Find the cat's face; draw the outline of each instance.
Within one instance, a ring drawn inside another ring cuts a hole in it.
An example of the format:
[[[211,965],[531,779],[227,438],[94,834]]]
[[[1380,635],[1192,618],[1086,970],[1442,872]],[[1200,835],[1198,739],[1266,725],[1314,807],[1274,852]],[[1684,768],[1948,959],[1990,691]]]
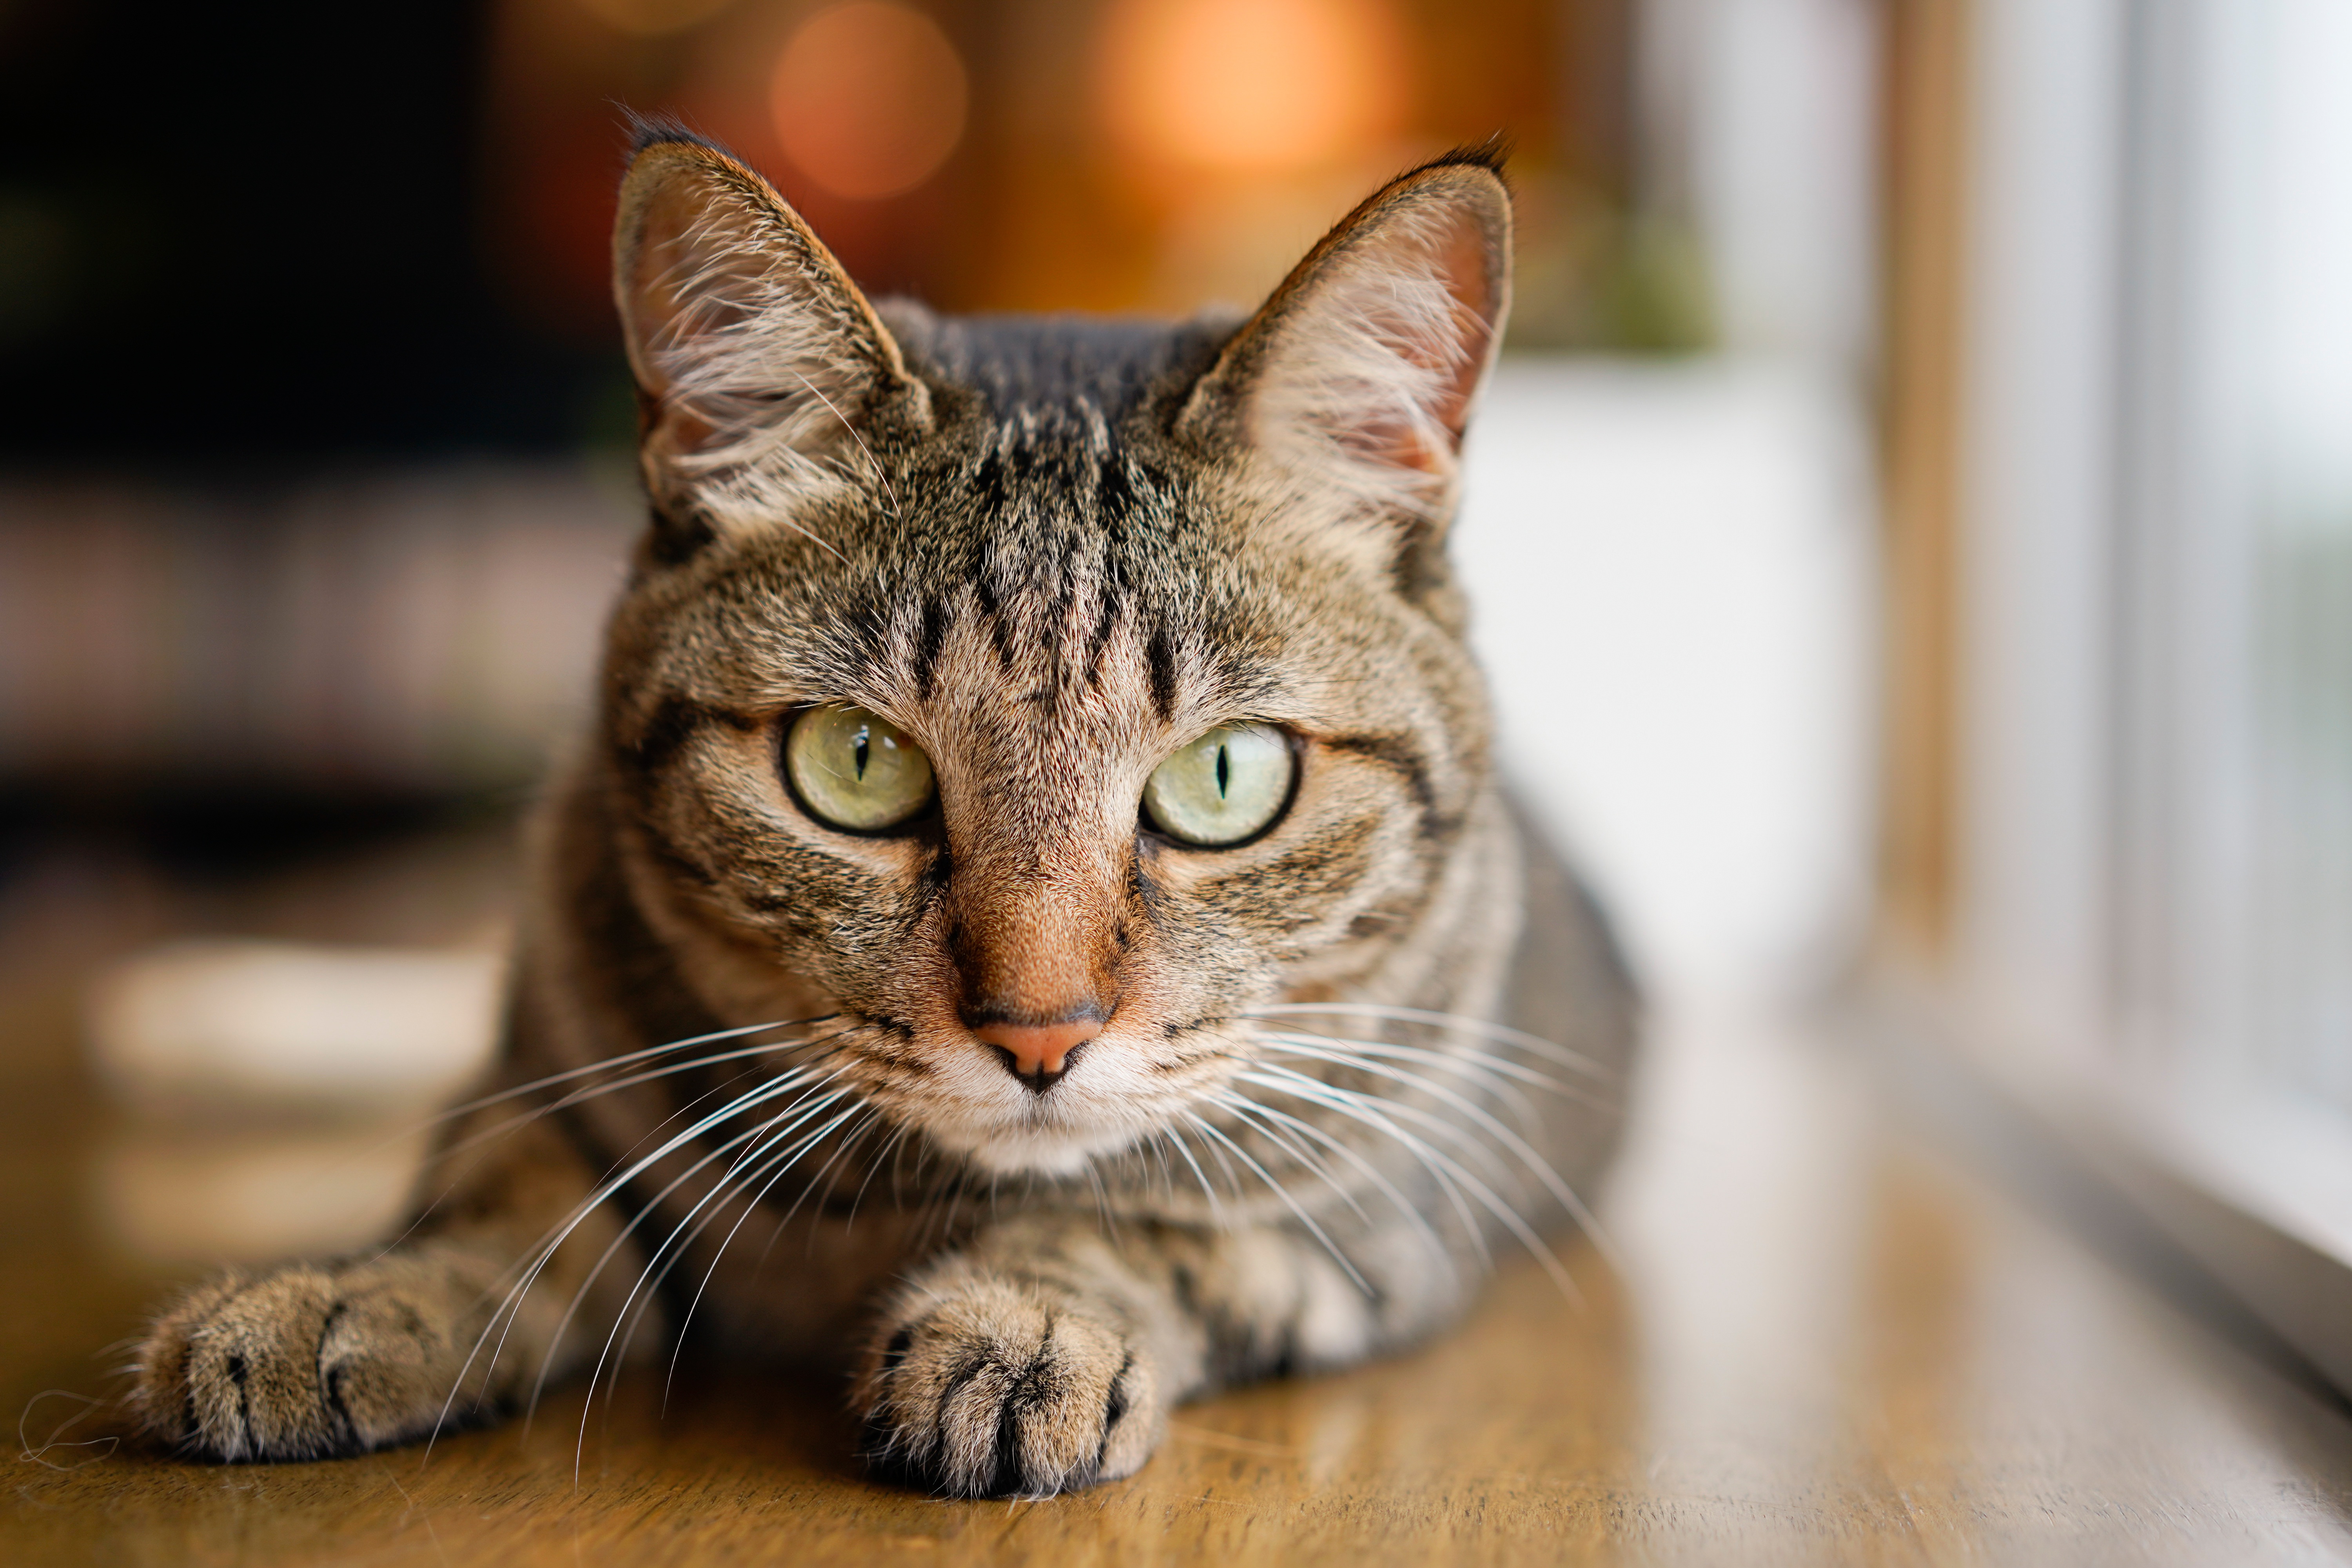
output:
[[[940,321],[908,307],[878,318],[763,183],[709,149],[667,141],[643,152],[625,192],[618,257],[622,308],[646,407],[646,468],[659,518],[614,627],[604,707],[617,829],[636,894],[705,1000],[735,1023],[837,1011],[850,1024],[835,1062],[869,1104],[988,1170],[1063,1172],[1172,1125],[1249,1060],[1247,1010],[1280,998],[1339,994],[1397,957],[1451,867],[1450,845],[1487,784],[1484,700],[1437,547],[1465,414],[1488,361],[1504,302],[1507,198],[1483,164],[1448,163],[1406,177],[1359,210],[1241,330]]]

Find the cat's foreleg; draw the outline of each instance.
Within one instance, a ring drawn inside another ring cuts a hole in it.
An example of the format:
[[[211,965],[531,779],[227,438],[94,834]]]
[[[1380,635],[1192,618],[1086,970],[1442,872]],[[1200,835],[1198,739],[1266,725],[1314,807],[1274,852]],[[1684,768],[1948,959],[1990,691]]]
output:
[[[1402,1236],[1350,1249],[1346,1267],[1316,1237],[1284,1226],[1221,1229],[1147,1223],[1115,1237],[1092,1215],[1040,1215],[990,1226],[964,1247],[930,1260],[890,1295],[866,1347],[858,1390],[868,1460],[883,1472],[928,1489],[958,1496],[1035,1496],[1073,1489],[1132,1474],[1160,1445],[1171,1406],[1218,1386],[1276,1373],[1339,1368],[1430,1331],[1457,1311],[1464,1298],[1457,1263]]]
[[[505,1134],[400,1243],[341,1259],[226,1273],[191,1290],[158,1319],[137,1353],[132,1405],[146,1428],[193,1455],[222,1460],[293,1460],[345,1456],[413,1440],[494,1415],[543,1376],[556,1377],[602,1338],[637,1266],[628,1241],[592,1280],[591,1273],[618,1236],[619,1221],[593,1209],[550,1255],[544,1245],[579,1213],[594,1180],[571,1142],[542,1121]],[[568,1333],[560,1324],[574,1296],[583,1297]]]

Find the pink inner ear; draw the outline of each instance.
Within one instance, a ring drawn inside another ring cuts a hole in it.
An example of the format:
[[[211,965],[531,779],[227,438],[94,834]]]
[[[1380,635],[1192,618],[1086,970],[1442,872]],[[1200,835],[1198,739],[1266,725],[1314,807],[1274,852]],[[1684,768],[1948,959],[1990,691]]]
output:
[[[1473,213],[1458,207],[1420,219],[1402,256],[1372,264],[1380,283],[1367,277],[1348,290],[1360,321],[1404,367],[1423,377],[1409,402],[1377,400],[1359,409],[1348,426],[1333,432],[1342,446],[1372,462],[1438,476],[1453,468],[1489,349],[1499,302],[1486,231]],[[1449,308],[1433,310],[1433,289],[1441,289]]]
[[[674,381],[665,363],[687,338],[707,335],[743,320],[748,309],[730,298],[724,274],[736,265],[724,240],[710,233],[710,195],[692,181],[677,178],[656,193],[646,205],[632,273],[625,326],[634,338],[632,358],[643,391],[656,402],[655,431],[663,448],[682,454],[702,450],[719,437],[719,427],[671,395]],[[682,287],[691,280],[696,286],[690,295]]]
[[[1455,216],[1432,249],[1438,274],[1456,303],[1457,351],[1444,363],[1428,363],[1428,368],[1440,374],[1439,398],[1430,411],[1457,448],[1464,435],[1470,405],[1486,360],[1496,313],[1496,281],[1489,261],[1486,236],[1475,219],[1465,213]]]

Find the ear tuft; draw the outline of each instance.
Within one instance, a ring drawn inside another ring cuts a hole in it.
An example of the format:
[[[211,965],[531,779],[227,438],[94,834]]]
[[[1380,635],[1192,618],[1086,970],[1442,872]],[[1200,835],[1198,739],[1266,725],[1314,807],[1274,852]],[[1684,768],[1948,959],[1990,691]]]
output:
[[[667,113],[646,113],[624,108],[623,112],[625,124],[629,133],[629,153],[631,161],[656,144],[669,142],[697,146],[731,161],[733,156],[723,147],[695,131],[682,120]]]
[[[1511,210],[1498,145],[1449,153],[1393,181],[1335,226],[1243,329],[1193,394],[1182,418],[1198,430],[1215,426],[1265,453],[1304,485],[1349,496],[1367,510],[1437,520],[1451,507],[1460,448],[1472,406],[1493,363],[1508,305]]]
[[[637,146],[622,189],[614,236],[614,288],[626,348],[645,406],[643,460],[657,502],[675,500],[688,487],[720,474],[756,475],[767,498],[835,476],[859,448],[856,429],[887,396],[921,394],[889,333],[839,264],[764,179],[725,153],[672,123],[646,121],[633,124]]]

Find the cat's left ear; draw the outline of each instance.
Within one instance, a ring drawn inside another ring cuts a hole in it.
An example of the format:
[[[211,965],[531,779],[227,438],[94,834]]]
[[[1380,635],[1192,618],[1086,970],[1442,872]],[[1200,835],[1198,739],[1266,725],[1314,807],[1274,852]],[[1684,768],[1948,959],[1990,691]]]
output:
[[[614,289],[627,352],[645,406],[642,455],[658,508],[709,475],[753,472],[773,483],[755,488],[764,500],[781,500],[795,488],[835,481],[861,458],[859,428],[885,414],[919,423],[928,418],[928,394],[870,304],[808,226],[758,174],[715,147],[659,125],[645,129],[622,189],[614,241]]]
[[[1179,415],[1179,430],[1251,444],[1314,494],[1339,494],[1374,513],[1439,523],[1452,504],[1464,429],[1499,344],[1510,291],[1511,202],[1495,152],[1455,153],[1392,181],[1332,228],[1229,343]]]

